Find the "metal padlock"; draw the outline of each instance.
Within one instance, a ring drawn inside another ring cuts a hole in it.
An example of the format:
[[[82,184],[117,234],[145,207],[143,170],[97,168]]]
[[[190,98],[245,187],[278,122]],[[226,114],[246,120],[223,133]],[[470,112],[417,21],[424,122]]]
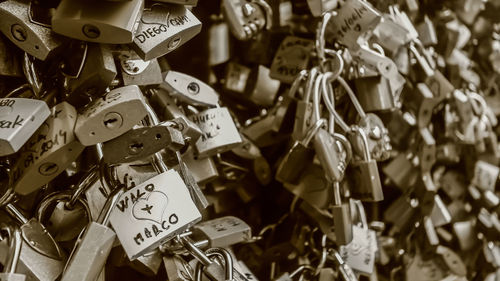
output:
[[[196,151],[200,157],[212,156],[218,153],[230,150],[240,144],[242,140],[228,109],[224,107],[220,108],[212,108],[188,117],[202,130],[202,134],[195,145]]]
[[[228,247],[238,243],[250,241],[252,237],[250,226],[245,221],[233,216],[226,216],[203,222],[194,225],[192,229],[193,233],[192,238],[198,241],[202,239],[208,241],[207,243],[209,248],[218,247]]]
[[[168,92],[162,89],[157,89],[159,90],[154,91],[152,96],[150,100],[152,101],[154,109],[162,120],[169,120],[179,124],[179,128],[185,136],[189,137],[193,143],[198,140],[202,133],[199,127],[190,120],[185,115],[181,110],[176,104],[175,100],[168,93]]]
[[[71,99],[74,96],[96,97],[105,91],[108,86],[113,82],[117,74],[116,66],[109,46],[101,44],[93,44],[89,43],[87,46],[86,57],[78,77],[74,77],[68,81],[67,88]]]
[[[405,45],[409,42],[408,34],[408,30],[401,25],[392,20],[390,16],[384,14],[380,22],[373,31],[374,36],[375,34],[377,44],[381,45],[386,51],[393,55],[397,54],[399,50],[404,50],[404,48],[400,48]]]
[[[344,136],[339,134],[332,134],[321,127],[314,136],[313,143],[316,155],[324,170],[326,178],[331,182],[342,181],[348,164],[351,161],[352,155],[350,144]]]
[[[331,209],[334,224],[335,228],[335,241],[337,245],[346,245],[350,243],[353,239],[353,229],[352,218],[350,208],[350,204],[346,202],[342,202],[342,197],[340,191],[340,186],[339,182],[333,182],[333,203]]]
[[[406,280],[411,281],[423,280],[436,281],[442,280],[445,276],[444,270],[440,268],[436,261],[432,259],[423,261],[421,254],[417,252],[406,266],[406,273],[405,271]]]
[[[414,191],[415,195],[418,200],[420,209],[423,214],[430,214],[434,206],[436,191],[437,193],[437,188],[429,172],[422,172],[417,179],[417,181],[414,186]]]
[[[231,61],[226,64],[226,72],[225,81],[223,86],[225,91],[242,95],[245,93],[246,85],[252,69],[244,65]]]
[[[142,60],[133,50],[129,49],[130,50],[125,49],[118,51],[118,58],[122,80],[124,86],[134,85],[141,86],[152,86],[161,84],[163,82],[163,78],[160,66],[156,58],[146,61]]]
[[[492,165],[484,161],[479,160],[475,164],[474,171],[474,175],[471,181],[472,185],[473,184],[482,190],[485,191],[489,190],[494,191],[500,174],[500,168],[494,165]]]
[[[66,257],[53,238],[39,221],[33,218],[28,220],[13,204],[10,203],[5,206],[6,212],[21,224],[20,228],[22,235],[22,246],[17,269],[19,273],[25,274],[28,280],[45,281],[54,281],[59,278],[63,270]]]
[[[181,256],[177,255],[173,255],[171,256],[167,255],[163,257],[163,261],[168,279],[168,280],[173,281],[184,281],[193,280],[194,270],[190,266]]]
[[[352,197],[364,201],[372,201],[377,202],[383,200],[384,196],[376,161],[372,159],[369,151],[368,150],[368,143],[366,139],[366,135],[363,130],[358,127],[354,127],[353,131],[361,137],[364,143],[364,152],[361,160],[354,164],[354,169],[352,170],[354,173],[353,179],[354,183],[350,190]]]
[[[436,30],[433,23],[427,15],[425,15],[422,22],[416,27],[419,34],[419,37],[421,41],[424,46],[429,46],[438,44],[438,39],[437,37]]]
[[[389,80],[382,76],[373,77],[359,78],[354,80],[357,91],[357,96],[360,103],[367,112],[380,111],[388,111],[395,108],[395,104],[394,100],[395,98],[392,94],[390,87]]]
[[[123,194],[123,190],[117,188],[110,196],[107,200],[96,222],[90,222],[78,239],[69,258],[62,276],[61,281],[74,280],[82,280],[89,281],[94,280],[98,277],[106,262],[108,256],[114,243],[116,236],[115,232],[108,226],[111,212],[116,205],[121,194]]]
[[[277,95],[280,87],[280,81],[273,79],[270,75],[270,70],[266,67],[262,65],[259,65],[251,71],[247,81],[245,89],[245,93],[249,100],[255,104],[259,106],[272,106]]]
[[[126,44],[132,42],[140,20],[144,5],[144,0],[137,0],[113,2],[109,1],[98,1],[94,2],[90,6],[86,1],[78,0],[63,0],[59,4],[52,18],[52,30],[56,33],[72,38],[85,41],[101,43],[118,44]]]
[[[452,273],[458,276],[465,277],[467,274],[467,270],[466,266],[460,256],[451,249],[447,247],[440,245],[436,248],[436,252],[443,260],[449,269]]]
[[[270,72],[269,76],[282,82],[285,83],[291,84],[299,73],[308,66],[310,59],[310,54],[314,45],[314,41],[293,36],[287,36],[281,43],[277,50],[270,68]],[[337,1],[329,1],[333,3]]]
[[[195,156],[194,148],[189,147],[186,152],[182,155],[182,159],[191,173],[197,183],[201,185],[211,181],[219,177],[219,173],[216,166],[215,161],[210,157],[202,158]]]
[[[26,277],[24,274],[16,273],[17,265],[19,261],[21,250],[23,238],[22,238],[20,229],[18,227],[9,225],[2,225],[0,229],[4,231],[7,237],[4,236],[2,240],[7,240],[8,248],[8,254],[7,259],[3,264],[3,271],[0,275],[0,280],[13,281],[25,281]]]
[[[2,119],[0,122],[0,156],[5,156],[17,152],[37,130],[50,115],[50,110],[45,102],[40,100],[21,98],[2,98],[0,101],[0,118]]]
[[[319,17],[323,15],[325,13],[337,8],[338,4],[338,0],[308,0],[307,2],[309,9],[314,17]]]
[[[145,8],[135,35],[132,47],[143,60],[147,61],[164,55],[178,48],[195,36],[201,31],[201,22],[193,15],[189,9],[182,5],[175,5],[158,3],[154,3]]]
[[[384,173],[396,186],[402,190],[406,190],[408,186],[411,186],[415,181],[418,175],[418,169],[413,163],[411,157],[413,156],[406,153],[400,153],[385,166],[382,169]]]
[[[330,31],[333,35],[335,39],[349,47],[356,47],[358,37],[368,31],[373,29],[381,20],[381,15],[372,5],[367,2],[359,0],[349,0],[344,2],[340,8],[336,10],[337,16],[332,17],[333,23]]]
[[[73,203],[72,194],[68,193],[57,193],[57,192],[47,196],[41,201],[37,210],[37,219],[44,224],[57,242],[74,240],[91,220],[90,210],[87,203],[82,199],[80,198]],[[46,214],[48,208],[54,207],[54,210],[47,219]]]
[[[231,0],[223,0],[221,9],[228,23],[231,33],[239,40],[248,40],[255,36],[261,30],[265,28],[270,29],[272,25],[272,8],[264,1]]]
[[[52,180],[61,173],[73,162],[74,162],[84,149],[84,146],[78,142],[73,132],[75,126],[77,114],[75,108],[66,102],[62,102],[54,106],[51,110],[50,116],[24,146],[13,170],[13,176],[14,188],[17,193],[24,195],[31,193]]]
[[[439,227],[447,224],[451,222],[452,220],[451,214],[439,195],[437,193],[434,198],[434,206],[432,210],[430,215],[432,222],[435,227]]]
[[[432,168],[436,161],[436,142],[432,134],[429,129],[427,127],[419,129],[420,137],[420,142],[417,149],[417,155],[419,160],[420,170],[425,173],[431,171]]]
[[[54,57],[63,44],[63,39],[57,35],[53,34],[50,28],[31,19],[30,10],[31,12],[30,1],[9,0],[1,3],[0,6],[0,16],[4,21],[0,29],[6,37],[7,37],[17,46],[29,54],[41,60],[46,60],[47,58]]]
[[[170,70],[167,74],[164,80],[164,83],[160,84],[160,88],[165,90],[173,96],[186,103],[196,105],[212,107],[218,107],[219,96],[210,86],[195,78],[186,74]]]
[[[353,269],[365,274],[372,274],[374,269],[375,255],[378,248],[375,231],[368,228],[368,225],[365,212],[361,201],[357,200],[351,200],[351,205],[354,205],[361,223],[360,227],[356,222],[353,226],[353,240],[348,244],[340,247],[340,253],[344,261]]]
[[[138,123],[146,116],[147,112],[145,105],[145,101],[141,91],[138,86],[134,85],[124,87],[116,88],[106,93],[100,98],[87,105],[79,114],[74,130],[76,136],[83,145],[88,146],[107,141],[119,136],[131,129],[134,125]]]
[[[183,231],[199,220],[201,216],[198,210],[194,204],[187,188],[177,172],[170,170],[163,173],[127,191],[120,196],[118,204],[112,211],[110,217],[110,221],[113,226],[120,241],[128,257],[132,260],[157,247],[161,243],[173,238],[177,234]]]
[[[343,260],[341,256],[336,250],[332,249],[330,255],[333,256],[334,261],[339,264],[338,265],[338,269],[341,277],[346,281],[357,281],[358,279],[355,274],[352,268]]]
[[[316,133],[318,132],[325,122],[323,119],[318,121],[315,125],[310,128],[305,137],[302,141],[296,141],[281,161],[277,169],[275,176],[278,181],[283,182],[295,184],[299,179],[302,171],[307,165],[307,163],[311,163],[314,157],[314,150],[309,147],[309,143],[313,140]]]
[[[408,94],[404,96],[404,101],[405,105],[412,109],[415,114],[417,118],[417,123],[419,128],[425,127],[429,124],[432,116],[434,108],[440,103],[442,99],[436,96],[426,84],[422,83],[418,83],[415,90]]]
[[[139,160],[147,157],[163,149],[167,148],[173,150],[179,150],[185,145],[182,133],[178,130],[165,124],[160,124],[155,126],[138,128],[130,130],[122,135],[103,144],[104,161],[109,164],[127,163]]]

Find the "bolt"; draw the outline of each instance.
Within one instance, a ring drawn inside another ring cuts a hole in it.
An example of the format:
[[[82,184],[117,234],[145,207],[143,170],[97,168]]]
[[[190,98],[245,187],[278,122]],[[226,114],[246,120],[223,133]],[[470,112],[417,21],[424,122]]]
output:
[[[91,25],[87,24],[82,27],[82,31],[85,36],[89,38],[94,39],[100,36],[100,31],[98,27]]]
[[[119,113],[113,112],[109,112],[104,116],[104,120],[103,122],[106,128],[113,130],[121,127],[123,123],[123,119],[121,115]]]
[[[14,38],[19,41],[22,42],[26,41],[27,37],[27,33],[25,29],[21,25],[17,24],[15,24],[11,26],[11,33]]]

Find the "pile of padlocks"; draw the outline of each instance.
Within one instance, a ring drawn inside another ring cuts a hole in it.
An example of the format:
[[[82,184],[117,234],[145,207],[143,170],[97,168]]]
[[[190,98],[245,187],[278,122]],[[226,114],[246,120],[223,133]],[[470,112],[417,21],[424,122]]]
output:
[[[7,0],[0,2],[0,208],[0,280],[68,281],[73,280],[277,280],[402,280],[415,281],[500,280],[500,148],[496,139],[500,104],[500,0],[427,1],[301,0]]]

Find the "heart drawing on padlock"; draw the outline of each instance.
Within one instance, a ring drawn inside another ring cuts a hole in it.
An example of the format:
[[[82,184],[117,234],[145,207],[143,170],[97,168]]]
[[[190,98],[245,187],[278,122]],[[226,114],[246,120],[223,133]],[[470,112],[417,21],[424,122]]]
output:
[[[167,195],[160,191],[151,191],[147,197],[138,199],[133,206],[132,213],[135,219],[140,220],[148,220],[156,223],[161,224],[163,220],[163,214],[168,204],[168,199]]]

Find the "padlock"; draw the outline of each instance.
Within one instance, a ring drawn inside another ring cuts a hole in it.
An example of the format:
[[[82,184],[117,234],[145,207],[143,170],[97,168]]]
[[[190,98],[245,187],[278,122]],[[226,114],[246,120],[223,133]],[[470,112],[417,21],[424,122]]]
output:
[[[90,44],[89,42],[85,61],[78,77],[69,80],[67,84],[67,88],[71,99],[76,99],[78,102],[78,98],[81,94],[86,97],[96,97],[105,91],[108,86],[113,82],[117,74],[116,66],[110,49],[107,45],[99,44]]]
[[[178,48],[195,36],[201,31],[201,23],[191,12],[191,11],[182,5],[175,5],[158,3],[154,3],[144,9],[140,22],[134,37],[132,47],[143,60],[146,61],[162,56]]]
[[[417,199],[419,204],[420,210],[423,214],[427,214],[429,215],[432,211],[434,204],[435,196],[437,192],[437,188],[429,172],[423,172],[417,177],[417,181],[414,185],[413,190]]]
[[[308,0],[307,2],[309,9],[314,17],[319,17],[323,15],[325,13],[337,8],[338,4],[338,0]]]
[[[196,142],[198,140],[202,133],[199,127],[186,117],[184,113],[181,110],[176,104],[174,99],[168,94],[168,92],[162,89],[159,89],[155,91],[154,90],[151,99],[152,105],[155,110],[159,116],[163,120],[169,120],[179,124],[179,130],[181,130],[184,135],[190,138],[192,142]]]
[[[308,163],[311,163],[314,157],[314,150],[309,147],[309,143],[313,140],[315,135],[325,123],[325,119],[320,119],[310,128],[305,137],[302,141],[296,141],[279,164],[275,176],[276,179],[281,182],[290,183],[294,184],[299,180],[301,173]]]
[[[475,163],[474,171],[474,175],[472,179],[471,178],[471,183],[482,190],[485,191],[489,190],[494,191],[500,174],[500,168],[496,166],[480,160]]]
[[[175,281],[184,281],[193,280],[194,271],[189,265],[181,256],[177,255],[167,255],[163,257],[163,261],[167,276],[168,280]]]
[[[429,129],[427,127],[419,129],[420,137],[418,146],[417,155],[419,160],[420,170],[425,173],[431,171],[432,168],[436,161],[436,142],[432,134]]]
[[[432,210],[430,215],[432,222],[435,227],[439,227],[447,224],[451,222],[452,218],[450,213],[446,206],[439,195],[440,194],[436,194],[434,198],[434,206]]]
[[[269,30],[272,25],[272,9],[265,1],[229,0],[223,0],[221,8],[228,24],[231,32],[238,40],[248,40],[255,36],[260,31],[265,28]]]
[[[333,217],[333,221],[335,226],[335,241],[337,245],[346,245],[350,243],[353,239],[353,229],[352,218],[350,210],[350,206],[348,202],[343,202],[340,190],[340,186],[339,182],[333,182],[333,204],[331,204],[331,212]]]
[[[165,124],[161,124],[149,127],[143,127],[130,130],[118,137],[107,142],[103,143],[103,150],[104,156],[102,160],[109,164],[127,163],[139,160],[147,157],[165,148],[173,150],[179,150],[185,145],[182,133],[178,130]]]
[[[192,237],[197,241],[204,240],[208,241],[206,243],[209,248],[220,247],[228,247],[238,243],[242,243],[250,241],[252,239],[251,228],[245,221],[233,216],[227,216],[205,221],[194,225],[192,229],[193,234]],[[199,245],[199,242],[195,243]]]
[[[428,260],[422,260],[422,256],[417,252],[406,266],[406,273],[405,271],[406,280],[410,281],[425,280],[436,280],[434,281],[442,280],[445,276],[444,270],[440,268],[436,261],[432,259]]]
[[[216,166],[215,161],[210,157],[201,158],[196,156],[193,148],[189,147],[186,152],[182,155],[182,159],[197,183],[201,185],[211,181],[219,177],[219,173]]]
[[[457,276],[466,277],[467,273],[467,269],[466,266],[458,254],[456,253],[451,249],[441,245],[439,245],[436,250],[436,252],[443,260],[448,267],[451,272]]]
[[[277,95],[280,87],[280,81],[273,79],[270,75],[270,70],[266,67],[262,65],[259,65],[251,71],[247,81],[245,89],[245,93],[248,99],[256,105],[265,107],[272,106]]]
[[[47,196],[41,201],[37,210],[37,219],[44,224],[57,242],[74,240],[91,220],[90,210],[87,203],[83,199],[79,198],[75,200],[71,193],[57,193],[57,192]],[[47,219],[46,213],[48,208],[54,207],[54,210]],[[82,188],[85,186],[81,186],[78,188]]]
[[[418,201],[408,198],[408,196],[401,196],[393,202],[384,212],[384,221],[391,223],[393,223],[395,231],[404,231],[408,228],[413,226],[413,221],[415,216],[417,212]]]
[[[377,76],[375,77],[359,78],[354,80],[357,91],[357,97],[360,103],[367,112],[380,111],[388,111],[395,108],[395,104],[394,100],[395,98],[392,94],[390,87],[389,80],[382,76]]]
[[[388,132],[389,137],[392,145],[400,150],[406,150],[408,147],[410,141],[409,140],[412,134],[411,133],[416,125],[416,120],[413,114],[409,112],[399,111],[401,110],[396,110],[391,112],[390,116],[390,120],[386,124]]]
[[[373,31],[373,33],[376,38],[376,43],[383,47],[389,54],[396,55],[400,51],[404,50],[406,48],[400,48],[409,42],[408,34],[408,30],[401,25],[392,20],[388,15],[383,15],[380,22]]]
[[[110,214],[116,206],[118,200],[123,193],[123,189],[116,188],[107,200],[97,220],[90,222],[83,232],[80,234],[66,265],[61,279],[62,281],[71,280],[95,280],[99,275],[105,264],[116,237],[115,232],[108,226],[110,218]]]
[[[186,103],[196,105],[212,107],[218,107],[219,96],[210,86],[199,80],[191,76],[170,70],[168,71],[163,83],[160,84],[160,88],[165,90],[173,96]]]
[[[353,178],[353,184],[350,189],[352,198],[359,199],[363,201],[371,201],[375,202],[382,201],[384,197],[377,164],[375,160],[372,159],[369,151],[368,150],[368,144],[366,136],[363,130],[356,126],[352,128],[353,132],[361,137],[364,143],[364,152],[361,160],[354,164],[352,171],[354,173]]]
[[[73,132],[75,125],[77,114],[75,108],[66,102],[62,102],[54,106],[49,117],[38,130],[27,142],[24,146],[13,170],[13,176],[14,188],[17,193],[24,195],[31,193],[52,180],[66,169],[71,163],[75,161],[80,154],[84,150],[84,146],[78,142]]]
[[[416,27],[419,34],[420,41],[421,41],[424,46],[428,46],[435,45],[439,42],[437,37],[436,30],[433,23],[427,15],[425,15],[422,22]]]
[[[330,253],[330,254],[338,265],[338,270],[340,274],[341,277],[346,281],[357,281],[358,279],[353,270],[342,258],[340,254],[335,250],[331,248]]]
[[[123,247],[129,258],[133,260],[145,253],[155,248],[161,243],[170,239],[177,234],[183,231],[199,220],[201,216],[198,210],[194,204],[188,191],[178,172],[171,170],[165,172],[127,191],[119,197],[119,202],[116,207],[111,213],[110,220]],[[168,187],[162,183],[169,183]],[[129,228],[123,228],[126,224]]]
[[[231,45],[230,34],[228,25],[226,21],[224,21],[222,15],[220,16],[210,18],[213,20],[208,29],[208,66],[216,66],[225,63],[230,60],[231,56]]]
[[[98,2],[94,2],[90,6],[86,1],[76,0],[65,0],[60,2],[52,18],[52,30],[56,33],[72,38],[80,40],[99,43],[118,44],[126,44],[132,42],[140,20],[144,5],[144,0],[137,0],[113,2],[109,1]]]
[[[212,156],[218,153],[230,150],[239,145],[242,141],[242,140],[228,109],[224,107],[220,108],[211,108],[194,115],[188,117],[202,130],[202,135],[195,144],[195,146],[197,153],[200,157]]]
[[[147,61],[142,60],[134,51],[130,49],[123,48],[118,51],[117,58],[119,62],[119,67],[124,87],[125,86],[133,85],[142,86],[152,86],[161,84],[163,82],[163,78],[160,66],[156,58],[151,59]]]
[[[182,238],[181,241],[184,246],[199,262],[196,268],[194,276],[194,280],[201,281],[201,276],[203,272],[212,280],[225,280],[248,281],[242,274],[233,267],[233,260],[230,253],[223,248],[214,248],[208,249],[205,253],[198,248],[187,238]],[[217,256],[221,258],[224,263],[220,264],[210,259],[211,256]]]
[[[415,181],[418,176],[418,168],[413,163],[412,159],[413,155],[405,153],[400,153],[385,166],[382,169],[384,173],[396,186],[402,190],[406,190],[408,186],[411,186]]]
[[[8,255],[5,262],[3,262],[3,271],[0,275],[0,280],[24,281],[26,280],[26,276],[20,273],[16,273],[17,265],[19,261],[23,239],[19,228],[15,226],[3,224],[0,229],[4,231],[7,237],[4,236],[2,240],[4,239],[8,241]]]
[[[31,20],[30,10],[30,2],[28,1],[11,0],[0,3],[0,17],[5,20],[0,29],[4,35],[8,38],[17,46],[29,54],[41,60],[44,60],[55,57],[57,52],[61,49],[64,39],[52,33],[51,28]]]
[[[281,43],[277,50],[270,68],[269,76],[282,82],[290,84],[294,81],[297,75],[309,65],[310,59],[310,54],[314,45],[314,41],[293,36],[287,36]],[[332,3],[337,1],[328,1]]]
[[[224,83],[223,87],[225,91],[237,94],[241,96],[245,93],[246,86],[248,82],[248,79],[252,70],[252,69],[244,65],[231,61],[226,64],[226,74]]]
[[[153,276],[157,275],[162,264],[163,260],[163,256],[161,252],[157,249],[149,253],[144,254],[133,261],[129,261],[125,254],[123,252],[124,258],[128,261],[128,265],[135,270],[144,275]]]
[[[28,220],[17,207],[10,203],[5,206],[5,209],[9,215],[21,224],[20,228],[22,235],[22,245],[17,270],[20,273],[26,275],[26,279],[39,281],[46,280],[54,281],[59,278],[63,270],[66,257],[53,238],[39,221],[33,218]]]
[[[134,85],[124,87],[116,88],[106,93],[100,98],[87,105],[78,115],[74,131],[78,139],[83,145],[88,146],[107,141],[119,136],[126,132],[143,119],[147,113],[145,106],[145,100],[138,86]]]
[[[374,269],[375,255],[377,249],[378,249],[375,231],[369,229],[363,205],[360,200],[351,200],[351,206],[354,205],[360,219],[361,227],[358,223],[354,223],[353,228],[353,240],[348,244],[340,247],[340,253],[344,261],[353,269],[364,274],[372,274]]]
[[[297,101],[294,125],[292,135],[292,140],[300,140],[304,138],[308,130],[314,123],[312,119],[313,109],[313,104],[311,101],[311,97],[313,90],[314,85],[317,74],[317,69],[313,68],[309,73],[305,72],[301,72],[297,77],[293,83],[290,90],[290,94],[294,97],[296,92],[298,92],[304,82],[305,82],[304,92],[303,99]]]
[[[50,111],[47,105],[44,101],[32,99],[20,98],[2,98],[0,101],[0,118],[2,118],[0,129],[0,156],[5,156],[17,152],[29,139],[50,115]]]
[[[356,0],[349,0],[344,2],[339,9],[335,10],[338,14],[332,18],[332,23],[330,32],[333,33],[333,37],[339,42],[349,47],[355,48],[358,37],[370,30],[371,30],[381,21],[381,15],[372,5],[367,2]]]
[[[403,94],[403,103],[416,114],[418,127],[422,128],[427,126],[429,124],[433,114],[434,109],[442,99],[435,95],[427,85],[423,83],[417,83],[415,91],[408,92]]]

